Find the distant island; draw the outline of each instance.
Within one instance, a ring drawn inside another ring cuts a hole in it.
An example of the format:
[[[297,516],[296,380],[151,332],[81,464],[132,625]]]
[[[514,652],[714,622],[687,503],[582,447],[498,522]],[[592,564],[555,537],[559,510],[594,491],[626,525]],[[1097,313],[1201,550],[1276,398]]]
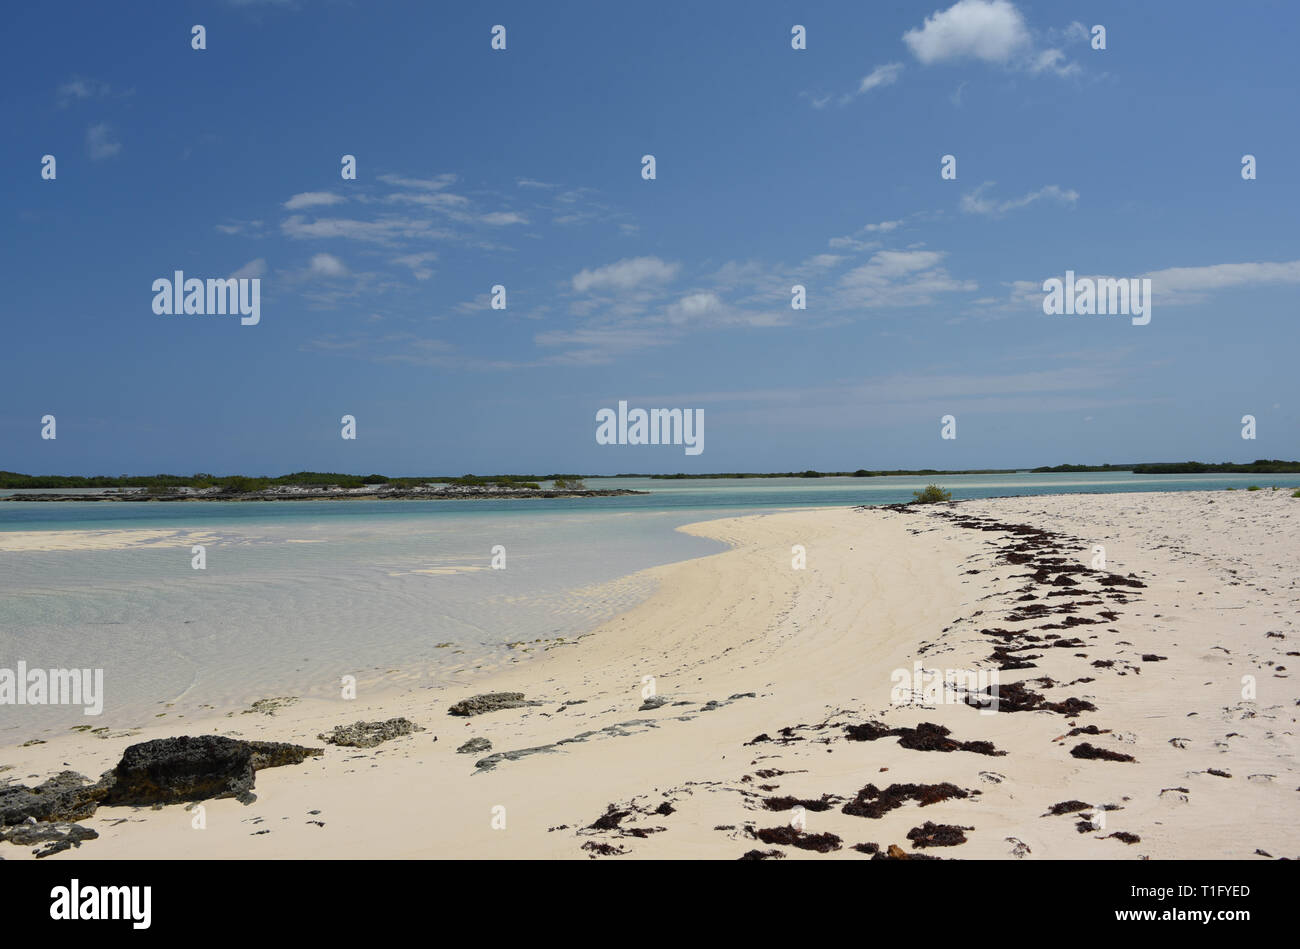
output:
[[[1192,461],[1169,463],[1108,464],[1100,465],[1065,464],[1032,468],[990,469],[959,469],[955,470],[921,469],[866,470],[824,472],[810,469],[800,472],[755,473],[749,472],[716,473],[636,474],[619,474],[614,477],[637,477],[655,479],[704,479],[864,477],[958,475],[988,475],[1021,473],[1128,472],[1138,474],[1217,473],[1300,473],[1300,461],[1261,460],[1250,463],[1205,463]]]
[[[1192,461],[1169,463],[1147,463],[1128,465],[1088,465],[1064,464],[1051,467],[1032,468],[1033,473],[1123,471],[1139,474],[1227,473],[1300,473],[1300,461],[1289,461],[1260,459],[1250,463],[1205,463]]]
[[[1087,465],[1065,464],[1024,469],[894,469],[842,471],[755,472],[589,475],[576,474],[398,477],[303,471],[276,477],[197,473],[187,476],[170,474],[98,476],[30,475],[0,470],[0,490],[50,490],[47,494],[10,495],[0,500],[29,501],[258,501],[335,499],[346,498],[407,500],[412,499],[535,498],[615,496],[650,493],[627,489],[588,489],[583,478],[637,478],[659,480],[697,479],[862,478],[897,476],[985,475],[1104,472],[1162,475],[1166,474],[1267,473],[1300,474],[1300,462],[1262,459],[1249,463],[1220,463],[1188,462]],[[69,489],[96,490],[93,494],[63,494]]]
[[[365,476],[316,472],[299,472],[278,477],[216,476],[210,474],[137,476],[33,476],[0,471],[0,490],[91,489],[97,493],[83,494],[57,493],[11,495],[0,500],[23,501],[96,501],[121,502],[170,501],[262,501],[354,499],[387,500],[407,500],[539,498],[618,496],[649,493],[627,489],[589,490],[578,475],[554,475],[541,478],[513,476],[478,477],[471,474],[459,477],[393,478],[376,474]],[[551,481],[551,487],[543,489],[541,481]]]

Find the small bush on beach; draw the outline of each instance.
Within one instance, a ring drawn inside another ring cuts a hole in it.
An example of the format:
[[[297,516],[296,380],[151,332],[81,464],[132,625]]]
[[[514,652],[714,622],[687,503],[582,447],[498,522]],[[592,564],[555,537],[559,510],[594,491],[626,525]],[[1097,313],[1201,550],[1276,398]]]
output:
[[[1300,489],[1296,489],[1291,496],[1293,498],[1300,498]]]
[[[923,490],[914,491],[914,500],[908,503],[916,504],[933,503],[950,501],[952,497],[951,492],[943,490],[940,486],[934,484],[930,484]]]
[[[581,478],[574,476],[560,476],[553,479],[553,488],[557,490],[586,490],[585,484]]]
[[[1262,489],[1258,486],[1254,485],[1247,487],[1246,491],[1258,491]]]

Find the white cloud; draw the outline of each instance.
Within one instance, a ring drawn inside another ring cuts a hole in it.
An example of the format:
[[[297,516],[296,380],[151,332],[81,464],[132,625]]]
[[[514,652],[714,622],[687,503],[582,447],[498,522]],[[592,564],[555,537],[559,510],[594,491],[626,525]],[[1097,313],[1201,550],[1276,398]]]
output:
[[[1076,63],[1068,62],[1061,50],[1049,47],[1037,51],[1034,36],[1021,13],[1010,0],[959,0],[953,6],[927,17],[921,27],[906,31],[903,40],[915,57],[924,65],[971,60],[1009,68],[1024,69],[1034,74],[1050,72],[1060,76],[1068,76],[1081,71]],[[1063,33],[1048,31],[1048,35],[1064,36],[1067,40],[1077,40],[1079,24],[1072,24]]]
[[[86,135],[87,149],[92,160],[99,160],[117,155],[122,150],[122,145],[115,141],[110,126],[106,123],[99,123],[88,127]]]
[[[327,253],[319,253],[312,257],[310,265],[310,275],[333,278],[345,276],[349,273],[348,269],[339,258]]]
[[[624,259],[596,270],[584,269],[572,278],[573,289],[581,294],[597,289],[608,289],[625,290],[648,282],[663,283],[671,281],[679,270],[679,264],[669,264],[656,257],[637,257]]]
[[[1075,206],[1079,196],[1078,192],[1072,189],[1063,189],[1056,185],[1049,185],[1018,198],[1004,201],[997,201],[986,197],[986,193],[996,182],[985,182],[974,190],[962,196],[960,207],[964,212],[997,216],[1012,210],[1018,209],[1043,199],[1053,200],[1064,205]]]
[[[1153,294],[1158,294],[1160,302],[1169,304],[1198,302],[1206,292],[1234,287],[1270,284],[1300,284],[1300,260],[1286,262],[1259,262],[1211,265],[1200,267],[1181,267],[1152,271],[1142,275],[1151,279]]]
[[[665,317],[669,323],[679,325],[721,315],[726,309],[720,297],[715,292],[699,292],[687,295],[665,308]]]
[[[331,205],[342,203],[345,199],[338,195],[328,192],[307,192],[294,195],[282,205],[289,210]]]
[[[991,63],[1005,64],[1030,45],[1029,31],[1021,14],[1008,0],[960,0],[951,7],[926,18],[922,27],[904,32],[903,40],[919,61],[927,65],[946,61],[972,58]]]

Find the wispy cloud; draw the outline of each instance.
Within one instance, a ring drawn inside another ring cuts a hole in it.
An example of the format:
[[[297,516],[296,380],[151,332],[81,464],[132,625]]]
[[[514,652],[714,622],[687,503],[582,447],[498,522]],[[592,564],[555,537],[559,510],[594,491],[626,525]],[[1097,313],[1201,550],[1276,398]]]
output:
[[[230,275],[230,279],[251,278],[259,278],[265,275],[267,271],[267,261],[263,258],[257,258],[246,263]]]
[[[110,84],[99,80],[75,76],[62,84],[56,89],[56,99],[60,107],[66,107],[76,102],[105,97],[113,93]]]
[[[379,180],[391,186],[432,191],[438,191],[446,189],[457,181],[457,175],[450,173],[446,173],[429,178],[411,178],[389,173],[380,175]]]
[[[1225,263],[1200,266],[1167,268],[1138,274],[1076,274],[1076,281],[1086,279],[1098,280],[1104,277],[1151,278],[1152,296],[1157,306],[1191,305],[1205,302],[1216,292],[1224,290],[1300,284],[1300,259],[1294,261]],[[1012,281],[1009,303],[1012,308],[1029,308],[1041,311],[1044,294],[1042,287],[1043,280]],[[1048,275],[1060,279],[1060,273]]]
[[[292,210],[333,205],[344,202],[346,198],[330,192],[303,192],[293,196],[282,205],[285,209]]]
[[[1077,203],[1079,196],[1078,192],[1072,189],[1064,189],[1056,185],[1049,185],[1021,197],[997,202],[986,194],[996,183],[990,181],[982,184],[972,191],[962,196],[960,204],[961,210],[967,213],[987,215],[996,217],[1016,209],[1022,208],[1041,200],[1048,200],[1072,207]]]
[[[437,259],[437,254],[433,252],[423,252],[414,254],[405,255],[394,258],[392,263],[409,268],[416,279],[421,281],[429,279],[434,274],[430,265]]]
[[[876,67],[872,72],[860,81],[857,93],[862,94],[877,88],[894,84],[904,68],[902,63],[891,63]]]
[[[326,253],[318,253],[312,257],[310,264],[309,271],[312,276],[331,278],[347,276],[349,271],[342,261],[336,256]]]
[[[667,283],[675,277],[679,269],[679,264],[665,262],[656,256],[624,259],[597,269],[584,269],[573,277],[571,283],[574,290],[580,293],[603,289],[628,289],[648,283]]]
[[[86,133],[86,143],[88,154],[92,160],[100,160],[118,155],[122,150],[121,142],[117,142],[110,126],[102,122],[89,126]]]
[[[481,216],[479,220],[486,224],[494,226],[501,226],[515,224],[523,224],[528,223],[527,219],[524,215],[514,212],[492,212]]]

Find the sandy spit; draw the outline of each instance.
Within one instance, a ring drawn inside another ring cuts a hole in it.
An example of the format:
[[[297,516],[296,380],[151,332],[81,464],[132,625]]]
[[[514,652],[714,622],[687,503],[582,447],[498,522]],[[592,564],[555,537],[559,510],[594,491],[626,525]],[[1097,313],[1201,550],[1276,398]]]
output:
[[[190,722],[185,730],[322,746],[315,736],[340,724],[403,716],[428,729],[369,749],[333,748],[301,765],[258,772],[255,802],[205,801],[205,830],[184,807],[101,809],[85,823],[101,836],[53,859],[140,858],[738,858],[752,849],[798,859],[868,859],[857,843],[953,859],[1300,857],[1296,668],[1300,670],[1300,499],[1268,490],[1052,496],[982,500],[915,510],[823,509],[707,521],[683,529],[733,544],[729,552],[645,571],[657,590],[648,600],[582,638],[477,681],[472,688],[428,686],[351,701],[303,701],[274,712]],[[991,671],[1009,659],[1030,665],[997,672],[1001,690],[1017,682],[1069,710],[981,712],[960,700],[931,695],[900,705],[898,669]],[[75,733],[36,746],[0,748],[0,777],[31,783],[68,768],[97,778],[133,742],[176,734],[174,723],[106,739]],[[897,735],[850,741],[851,725],[899,729],[932,723],[979,750],[916,750]],[[947,783],[964,792],[924,806],[911,798],[877,816],[861,806],[890,785]],[[447,715],[448,706],[474,692],[519,691],[542,704],[462,719]],[[543,749],[487,768],[456,748],[475,736],[491,740],[493,753]],[[964,844],[923,848],[925,822],[961,828]],[[0,843],[5,859],[30,857],[30,849]],[[665,704],[642,710],[650,684]],[[1052,807],[1070,800],[1087,808],[1051,815]],[[1072,755],[1085,742],[1103,758]]]

